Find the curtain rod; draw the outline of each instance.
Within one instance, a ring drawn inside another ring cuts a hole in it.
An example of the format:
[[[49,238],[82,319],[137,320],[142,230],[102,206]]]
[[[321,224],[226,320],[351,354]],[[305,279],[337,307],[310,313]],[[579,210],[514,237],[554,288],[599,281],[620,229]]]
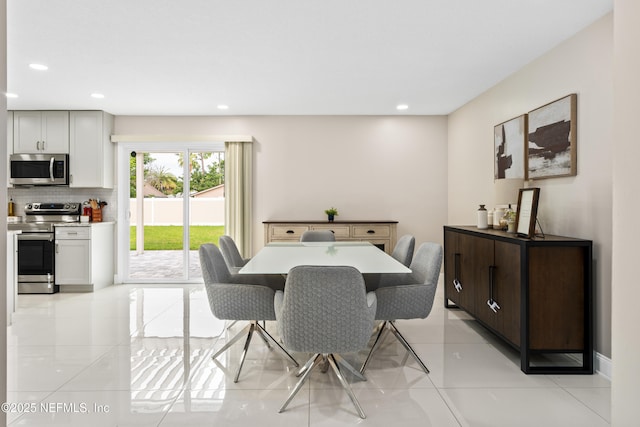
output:
[[[111,135],[111,141],[115,143],[122,142],[253,142],[253,137],[250,135],[165,135],[167,134],[159,135],[131,134],[124,134],[120,135]]]

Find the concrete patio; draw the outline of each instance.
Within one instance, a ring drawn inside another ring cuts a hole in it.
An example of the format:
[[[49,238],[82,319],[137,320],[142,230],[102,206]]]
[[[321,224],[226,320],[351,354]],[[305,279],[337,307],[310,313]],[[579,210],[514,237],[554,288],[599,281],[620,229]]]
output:
[[[156,279],[180,281],[186,280],[183,276],[183,252],[175,250],[149,250],[137,255],[135,251],[130,251],[129,264],[129,279],[151,280]],[[199,279],[202,277],[198,253],[197,249],[189,252],[189,279]]]

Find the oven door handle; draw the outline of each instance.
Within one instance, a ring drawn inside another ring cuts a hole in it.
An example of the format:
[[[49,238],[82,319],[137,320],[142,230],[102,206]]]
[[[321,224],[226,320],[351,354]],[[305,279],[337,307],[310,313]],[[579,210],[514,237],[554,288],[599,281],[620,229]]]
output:
[[[47,241],[52,242],[54,238],[51,234],[47,233],[44,233],[40,234],[18,234],[17,236],[17,240],[22,241]]]

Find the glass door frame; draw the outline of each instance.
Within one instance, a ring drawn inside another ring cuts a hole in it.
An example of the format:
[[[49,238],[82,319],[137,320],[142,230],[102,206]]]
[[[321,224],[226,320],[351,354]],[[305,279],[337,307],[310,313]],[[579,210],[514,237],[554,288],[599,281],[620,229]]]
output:
[[[155,278],[145,279],[129,279],[130,225],[131,216],[130,205],[130,176],[129,159],[131,151],[137,151],[147,153],[183,153],[184,159],[189,159],[189,154],[195,152],[225,152],[225,142],[193,142],[175,141],[171,142],[163,141],[142,141],[140,142],[122,142],[117,144],[117,169],[118,185],[117,198],[118,202],[117,217],[117,268],[116,283],[201,283],[203,279],[189,279],[189,255],[190,207],[189,198],[183,198],[183,274],[182,279],[171,278],[164,280]],[[189,162],[185,161],[183,165],[183,177],[189,176]],[[183,179],[184,185],[183,192],[189,195],[190,187],[190,181]]]

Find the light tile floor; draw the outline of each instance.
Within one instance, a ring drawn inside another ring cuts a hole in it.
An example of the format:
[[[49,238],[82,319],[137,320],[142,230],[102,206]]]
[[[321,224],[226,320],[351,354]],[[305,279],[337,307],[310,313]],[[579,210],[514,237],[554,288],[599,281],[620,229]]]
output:
[[[211,315],[203,285],[120,285],[85,294],[20,295],[14,321],[8,332],[8,420],[10,426],[257,426],[421,426],[519,426],[572,426],[593,427],[610,425],[610,382],[602,376],[525,375],[519,369],[518,356],[461,311],[444,309],[440,294],[431,315],[425,320],[400,321],[396,323],[432,371],[426,376],[393,338],[389,337],[367,370],[368,381],[360,382],[348,377],[368,419],[361,420],[334,376],[316,372],[283,414],[277,411],[296,381],[293,367],[257,338],[252,342],[239,383],[232,383],[242,346],[240,342],[214,362],[209,356],[244,325],[238,324],[228,331],[224,323]],[[345,357],[356,364],[364,359],[366,352]],[[300,362],[306,361],[308,355],[293,353]],[[274,322],[267,322],[268,329],[275,333]]]

